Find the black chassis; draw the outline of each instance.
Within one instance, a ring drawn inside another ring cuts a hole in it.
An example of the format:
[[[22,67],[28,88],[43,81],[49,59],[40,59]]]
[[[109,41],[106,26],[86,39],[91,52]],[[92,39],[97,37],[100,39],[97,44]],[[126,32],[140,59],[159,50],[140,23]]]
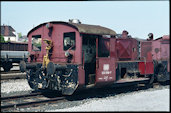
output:
[[[78,86],[78,65],[68,64],[67,64],[64,66],[62,66],[58,64],[54,64],[56,68],[55,67],[55,72],[52,74],[48,74],[46,68],[43,68],[41,63],[37,63],[32,65],[28,63],[27,65],[31,65],[28,67],[30,68],[26,68],[27,79],[29,84],[31,88],[36,90],[41,89],[54,90],[61,91],[63,95],[72,95],[77,88]],[[27,67],[29,66],[25,66]]]

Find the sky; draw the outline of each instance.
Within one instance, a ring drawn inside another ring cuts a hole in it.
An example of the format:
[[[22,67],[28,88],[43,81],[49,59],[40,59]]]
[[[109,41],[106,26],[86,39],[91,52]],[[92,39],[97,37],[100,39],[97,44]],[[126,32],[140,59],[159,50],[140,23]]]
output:
[[[11,25],[15,29],[17,33],[22,33],[22,35],[26,35],[32,28],[42,23],[52,21],[63,21],[68,22],[69,19],[78,19],[84,24],[98,25],[109,28],[113,30],[117,33],[122,33],[123,30],[127,30],[132,37],[136,37],[144,39],[148,37],[148,33],[153,33],[155,39],[164,35],[169,35],[170,24],[169,5],[169,1],[52,1],[48,2],[48,1],[44,2],[40,1],[34,2],[30,2],[26,1],[20,2],[15,1],[15,2],[10,1],[6,2],[4,0],[1,4],[1,25],[5,24],[6,25]]]

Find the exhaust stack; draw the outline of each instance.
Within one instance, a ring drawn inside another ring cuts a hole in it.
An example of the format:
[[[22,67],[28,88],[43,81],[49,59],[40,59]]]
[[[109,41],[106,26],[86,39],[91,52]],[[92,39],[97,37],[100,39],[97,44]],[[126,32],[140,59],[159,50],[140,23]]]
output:
[[[69,19],[69,22],[74,23],[82,24],[80,23],[82,22],[78,19]]]

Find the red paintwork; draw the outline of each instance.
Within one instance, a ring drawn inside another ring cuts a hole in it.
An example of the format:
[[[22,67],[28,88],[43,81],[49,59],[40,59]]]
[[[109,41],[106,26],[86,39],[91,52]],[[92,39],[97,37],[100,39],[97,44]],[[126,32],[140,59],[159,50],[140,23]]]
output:
[[[139,70],[141,75],[152,74],[154,73],[154,66],[153,62],[140,62],[138,63],[139,67]]]
[[[115,59],[113,58],[99,58],[97,59],[97,63],[98,67],[97,65],[96,76],[96,83],[100,83],[101,81],[101,83],[106,82],[114,82],[116,79],[115,64]]]
[[[167,71],[170,72],[170,46],[169,48],[170,44],[170,37],[169,35],[165,35],[162,37],[157,39],[152,42],[152,48],[153,60],[162,61],[168,61]]]
[[[85,84],[85,78],[84,80],[85,76],[85,72],[83,68],[83,66],[79,66],[78,71],[78,76],[79,74],[78,78],[79,82],[79,86],[81,86]]]
[[[156,60],[168,60],[170,56],[169,57],[170,52],[169,54],[170,51],[168,51],[169,49],[169,47],[170,43],[168,39],[166,38],[162,39],[164,38],[159,38],[161,39],[154,40],[152,43],[152,49],[153,59]]]
[[[170,40],[169,35],[165,35],[162,37],[158,38],[155,40],[145,41],[141,41],[141,52],[140,57],[141,55],[141,60],[150,61],[154,60],[159,61],[168,61],[167,71],[170,72],[170,64],[169,59],[170,61],[170,55],[169,57],[170,53],[169,48],[170,43],[169,40]],[[144,68],[145,67],[141,66],[143,69],[141,70],[144,70]],[[142,65],[141,63],[140,65]]]
[[[115,58],[115,61],[117,57],[116,48],[116,38],[111,38],[110,41],[110,57]]]
[[[140,43],[142,44],[140,45],[141,47],[140,59],[143,60],[148,61],[152,61],[152,51],[151,53],[152,49],[152,41],[141,41]]]
[[[96,57],[96,78],[95,82],[96,80],[96,85],[102,85],[112,83],[116,80],[116,60],[115,56],[116,58],[115,50],[116,52],[115,47],[116,40],[115,38],[111,38],[109,39],[105,39],[105,42],[103,42],[104,46],[105,47],[110,50],[110,56],[111,57]],[[98,48],[98,39],[96,39],[96,44]],[[98,55],[98,51],[96,51],[97,56]],[[110,46],[110,49],[109,48]]]
[[[170,35],[165,35],[161,38],[164,40],[170,40]]]
[[[81,64],[81,54],[82,48],[81,44],[82,40],[81,40],[79,32],[76,29],[66,25],[60,24],[51,24],[51,26],[53,26],[52,36],[50,38],[48,34],[49,30],[45,25],[43,25],[29,34],[28,36],[29,40],[28,45],[28,51],[32,54],[36,54],[38,55],[37,62],[41,62],[43,61],[43,57],[46,53],[45,46],[46,48],[46,44],[43,41],[43,39],[47,39],[52,40],[53,44],[53,50],[58,51],[53,53],[50,60],[55,63],[66,63],[67,60],[65,56],[65,51],[63,49],[63,33],[68,32],[76,32],[76,50],[71,50],[70,53],[73,54],[73,58],[71,62],[73,63],[80,64]],[[31,41],[32,35],[38,35],[41,34],[42,40],[42,51],[37,52],[33,51],[32,50],[31,45]],[[30,61],[30,58],[27,60]]]
[[[118,38],[117,40],[116,38],[116,43],[117,55],[117,59],[120,60],[136,60],[138,58],[137,55],[138,47],[137,49],[138,45],[137,47],[138,43],[137,45],[137,40],[132,38]],[[134,47],[135,48],[134,50],[136,51],[133,51],[133,49]]]

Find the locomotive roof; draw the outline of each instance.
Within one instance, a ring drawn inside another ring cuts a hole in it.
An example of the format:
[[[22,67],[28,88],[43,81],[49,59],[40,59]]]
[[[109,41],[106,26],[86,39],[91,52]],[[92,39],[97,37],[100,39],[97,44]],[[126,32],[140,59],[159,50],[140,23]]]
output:
[[[79,31],[81,33],[91,34],[100,35],[116,35],[116,32],[108,28],[97,25],[80,24],[78,23],[65,22],[61,21],[51,21],[53,22],[49,22],[43,23],[35,27],[31,30],[29,31],[27,36],[32,32],[42,26],[48,24],[46,23],[59,24],[63,24],[73,27]]]
[[[156,39],[154,40],[161,40],[159,39],[166,40],[170,40],[170,36],[168,35],[163,35],[163,36]]]

